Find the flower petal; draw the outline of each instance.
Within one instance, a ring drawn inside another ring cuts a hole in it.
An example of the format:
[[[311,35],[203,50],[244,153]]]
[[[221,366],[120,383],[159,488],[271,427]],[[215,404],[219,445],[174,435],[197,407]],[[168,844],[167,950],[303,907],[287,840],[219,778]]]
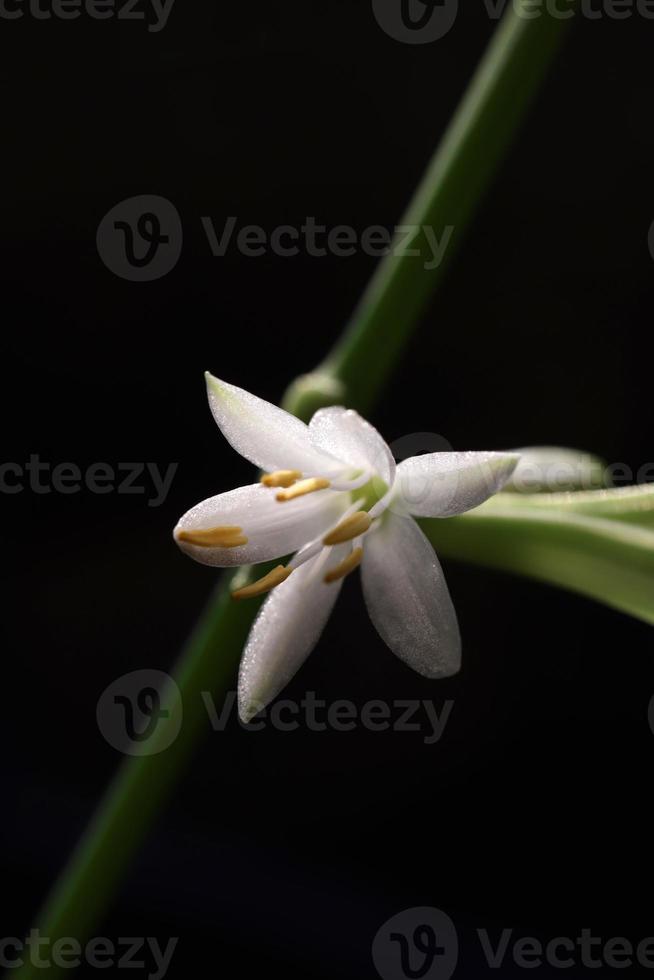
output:
[[[374,427],[353,410],[335,406],[318,410],[310,420],[309,429],[313,444],[321,451],[345,460],[355,468],[373,470],[390,488],[395,480],[395,462],[388,446],[382,437]]]
[[[223,567],[263,562],[289,554],[329,529],[339,518],[347,506],[347,496],[331,490],[323,490],[283,503],[276,500],[277,490],[258,484],[252,484],[206,499],[188,511],[179,521],[174,531],[175,540],[185,553],[205,564]],[[218,527],[238,527],[248,543],[234,547],[207,547],[183,540],[183,532],[201,532]]]
[[[263,470],[272,471],[282,469],[297,470],[306,475],[328,475],[344,469],[341,461],[315,447],[306,424],[280,408],[242,389],[215,378],[207,372],[206,377],[209,402],[212,413],[223,434],[237,452]]]
[[[288,579],[272,591],[262,607],[251,629],[240,665],[238,688],[239,715],[245,723],[267,705],[290,681],[315,646],[325,626],[341,588],[342,580],[327,584],[323,576],[347,555],[350,545],[342,545],[332,549],[325,563],[323,551],[293,571]]]
[[[457,672],[460,668],[461,650],[460,635],[456,615],[440,564],[433,549],[417,524],[410,518],[390,514],[385,516],[379,529],[366,536],[362,566],[362,580],[365,602],[374,625],[382,639],[397,656],[422,675],[431,678],[442,678]]]
[[[511,475],[519,459],[518,453],[484,452],[438,452],[409,458],[400,463],[397,469],[396,496],[411,515],[427,517],[447,517],[462,513],[476,507],[499,490]]]

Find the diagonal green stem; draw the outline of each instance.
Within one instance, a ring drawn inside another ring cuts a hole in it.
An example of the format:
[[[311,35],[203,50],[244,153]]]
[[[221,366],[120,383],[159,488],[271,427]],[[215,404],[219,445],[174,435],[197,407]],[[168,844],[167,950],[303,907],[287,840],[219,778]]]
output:
[[[523,6],[521,0],[510,8],[499,26],[445,134],[399,224],[400,231],[389,252],[377,268],[344,334],[320,367],[292,385],[284,405],[306,419],[317,408],[338,399],[364,412],[372,406],[433,292],[441,282],[475,212],[553,58],[569,20],[519,13]],[[433,254],[433,238],[427,242],[423,228],[428,227],[439,242],[447,241],[439,264],[431,270],[424,269]]]
[[[174,674],[183,702],[183,723],[175,742],[163,752],[125,760],[86,832],[79,843],[40,917],[40,933],[54,941],[58,937],[73,937],[80,941],[90,934],[107,907],[132,858],[207,727],[201,691],[223,692],[233,684],[237,662],[257,606],[229,602],[229,577],[225,578],[191,637]],[[511,4],[402,222],[421,229],[427,225],[439,231],[451,224],[455,230],[447,254],[451,252],[510,143],[515,129],[553,56],[566,21],[543,16],[528,20]],[[345,391],[348,403],[367,408],[380,393],[385,380],[431,294],[442,279],[445,263],[430,271],[412,256],[388,256],[380,265],[348,329],[318,373],[299,380],[290,390],[284,405],[302,418]],[[177,723],[176,709],[169,700],[170,718],[159,720],[150,748],[167,741],[168,725]],[[28,962],[17,974],[21,980],[41,977],[41,970]],[[419,247],[420,229],[413,247]]]
[[[125,759],[98,810],[78,844],[71,860],[41,915],[41,935],[52,938],[71,937],[83,941],[101,918],[109,901],[166,797],[207,728],[207,717],[201,693],[216,690],[227,691],[232,686],[240,652],[259,604],[232,602],[228,588],[233,575],[225,575],[191,636],[174,672],[179,698],[174,687],[161,691],[161,706],[170,716],[159,721],[147,743],[148,754]],[[177,737],[163,752],[159,750],[168,743],[169,726],[178,726],[180,709],[183,719]],[[42,976],[43,969],[27,965],[18,977]]]

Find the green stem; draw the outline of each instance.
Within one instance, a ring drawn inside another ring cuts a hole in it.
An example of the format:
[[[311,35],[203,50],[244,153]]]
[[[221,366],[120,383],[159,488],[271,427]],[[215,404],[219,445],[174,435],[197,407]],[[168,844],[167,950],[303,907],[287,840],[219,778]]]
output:
[[[397,237],[397,253],[393,246],[377,268],[344,334],[321,366],[292,385],[284,407],[293,405],[302,418],[309,417],[318,406],[335,402],[334,381],[341,401],[366,413],[380,391],[433,292],[438,287],[476,209],[510,143],[560,43],[569,19],[557,19],[545,14],[535,19],[519,12],[521,0],[503,18],[467,90],[398,227],[411,230],[409,240],[404,230]],[[422,229],[429,227],[439,242],[447,241],[442,260],[431,270],[424,269],[434,252]],[[416,250],[417,255],[399,254],[406,249]]]
[[[147,754],[125,759],[98,810],[80,841],[72,858],[41,916],[41,935],[48,938],[69,937],[82,941],[98,922],[167,795],[208,727],[202,692],[229,689],[233,682],[240,652],[258,605],[232,602],[229,588],[233,575],[225,575],[191,636],[174,672],[176,684],[161,692],[161,707],[169,712],[169,717],[160,719],[147,743]],[[16,974],[22,978],[42,976],[43,970],[28,964]],[[179,732],[167,748],[170,729],[176,730],[179,725]],[[227,644],[222,642],[224,632],[230,637]]]
[[[124,761],[90,825],[73,854],[40,918],[40,933],[53,941],[58,937],[74,937],[80,942],[91,932],[106,909],[129,864],[207,726],[201,691],[224,692],[234,683],[237,663],[258,604],[236,604],[229,601],[229,580],[227,576],[193,634],[174,673],[183,706],[183,722],[176,740],[164,751]],[[445,225],[455,225],[452,242],[456,243],[507,147],[515,129],[554,52],[564,22],[544,16],[526,21],[511,5],[403,221],[418,228],[428,225],[441,232]],[[319,404],[334,402],[345,390],[349,403],[366,408],[378,396],[388,373],[432,291],[442,279],[444,263],[432,272],[424,269],[422,260],[389,255],[380,265],[347,332],[318,373],[298,381],[290,390],[284,405],[303,418]],[[169,718],[159,720],[150,747],[167,742],[169,726],[178,720],[172,699]],[[40,969],[28,963],[15,975],[24,980],[41,977]]]

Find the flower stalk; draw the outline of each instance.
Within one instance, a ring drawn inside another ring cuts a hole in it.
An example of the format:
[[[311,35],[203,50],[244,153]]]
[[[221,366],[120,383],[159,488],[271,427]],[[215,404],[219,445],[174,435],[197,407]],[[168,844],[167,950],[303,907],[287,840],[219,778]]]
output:
[[[282,402],[285,409],[306,421],[318,408],[337,403],[369,413],[434,291],[439,287],[470,223],[558,49],[570,20],[545,14],[536,18],[529,16],[529,0],[519,0],[508,9],[484,55],[420,183],[398,225],[415,230],[410,246],[418,255],[396,254],[393,245],[374,273],[344,333],[321,365],[291,384]],[[420,256],[426,254],[423,229],[453,229],[441,262],[434,269],[425,270]]]

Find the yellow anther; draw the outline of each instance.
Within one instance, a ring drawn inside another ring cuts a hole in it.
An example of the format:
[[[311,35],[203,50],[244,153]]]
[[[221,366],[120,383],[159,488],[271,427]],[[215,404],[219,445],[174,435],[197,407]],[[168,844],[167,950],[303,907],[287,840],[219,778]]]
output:
[[[358,547],[353,549],[349,556],[334,567],[324,576],[324,582],[328,584],[336,581],[346,576],[360,564],[363,554],[363,548]]]
[[[237,599],[245,599],[257,596],[271,590],[284,581],[289,577],[293,570],[280,565],[274,568],[267,574],[257,581],[232,592],[232,598]]]
[[[302,475],[300,471],[294,470],[279,470],[262,476],[260,482],[267,487],[282,487],[287,488],[293,485]]]
[[[324,544],[329,546],[344,543],[366,532],[369,528],[371,524],[371,519],[369,515],[366,511],[358,511],[346,518],[322,539]]]
[[[279,491],[276,496],[277,501],[284,502],[309,493],[328,488],[331,482],[325,478],[317,477],[297,481],[294,485],[287,489]]]
[[[177,533],[177,541],[186,542],[201,547],[207,547],[232,548],[247,544],[248,538],[243,535],[241,526],[217,526],[212,528],[189,531],[182,530]]]

